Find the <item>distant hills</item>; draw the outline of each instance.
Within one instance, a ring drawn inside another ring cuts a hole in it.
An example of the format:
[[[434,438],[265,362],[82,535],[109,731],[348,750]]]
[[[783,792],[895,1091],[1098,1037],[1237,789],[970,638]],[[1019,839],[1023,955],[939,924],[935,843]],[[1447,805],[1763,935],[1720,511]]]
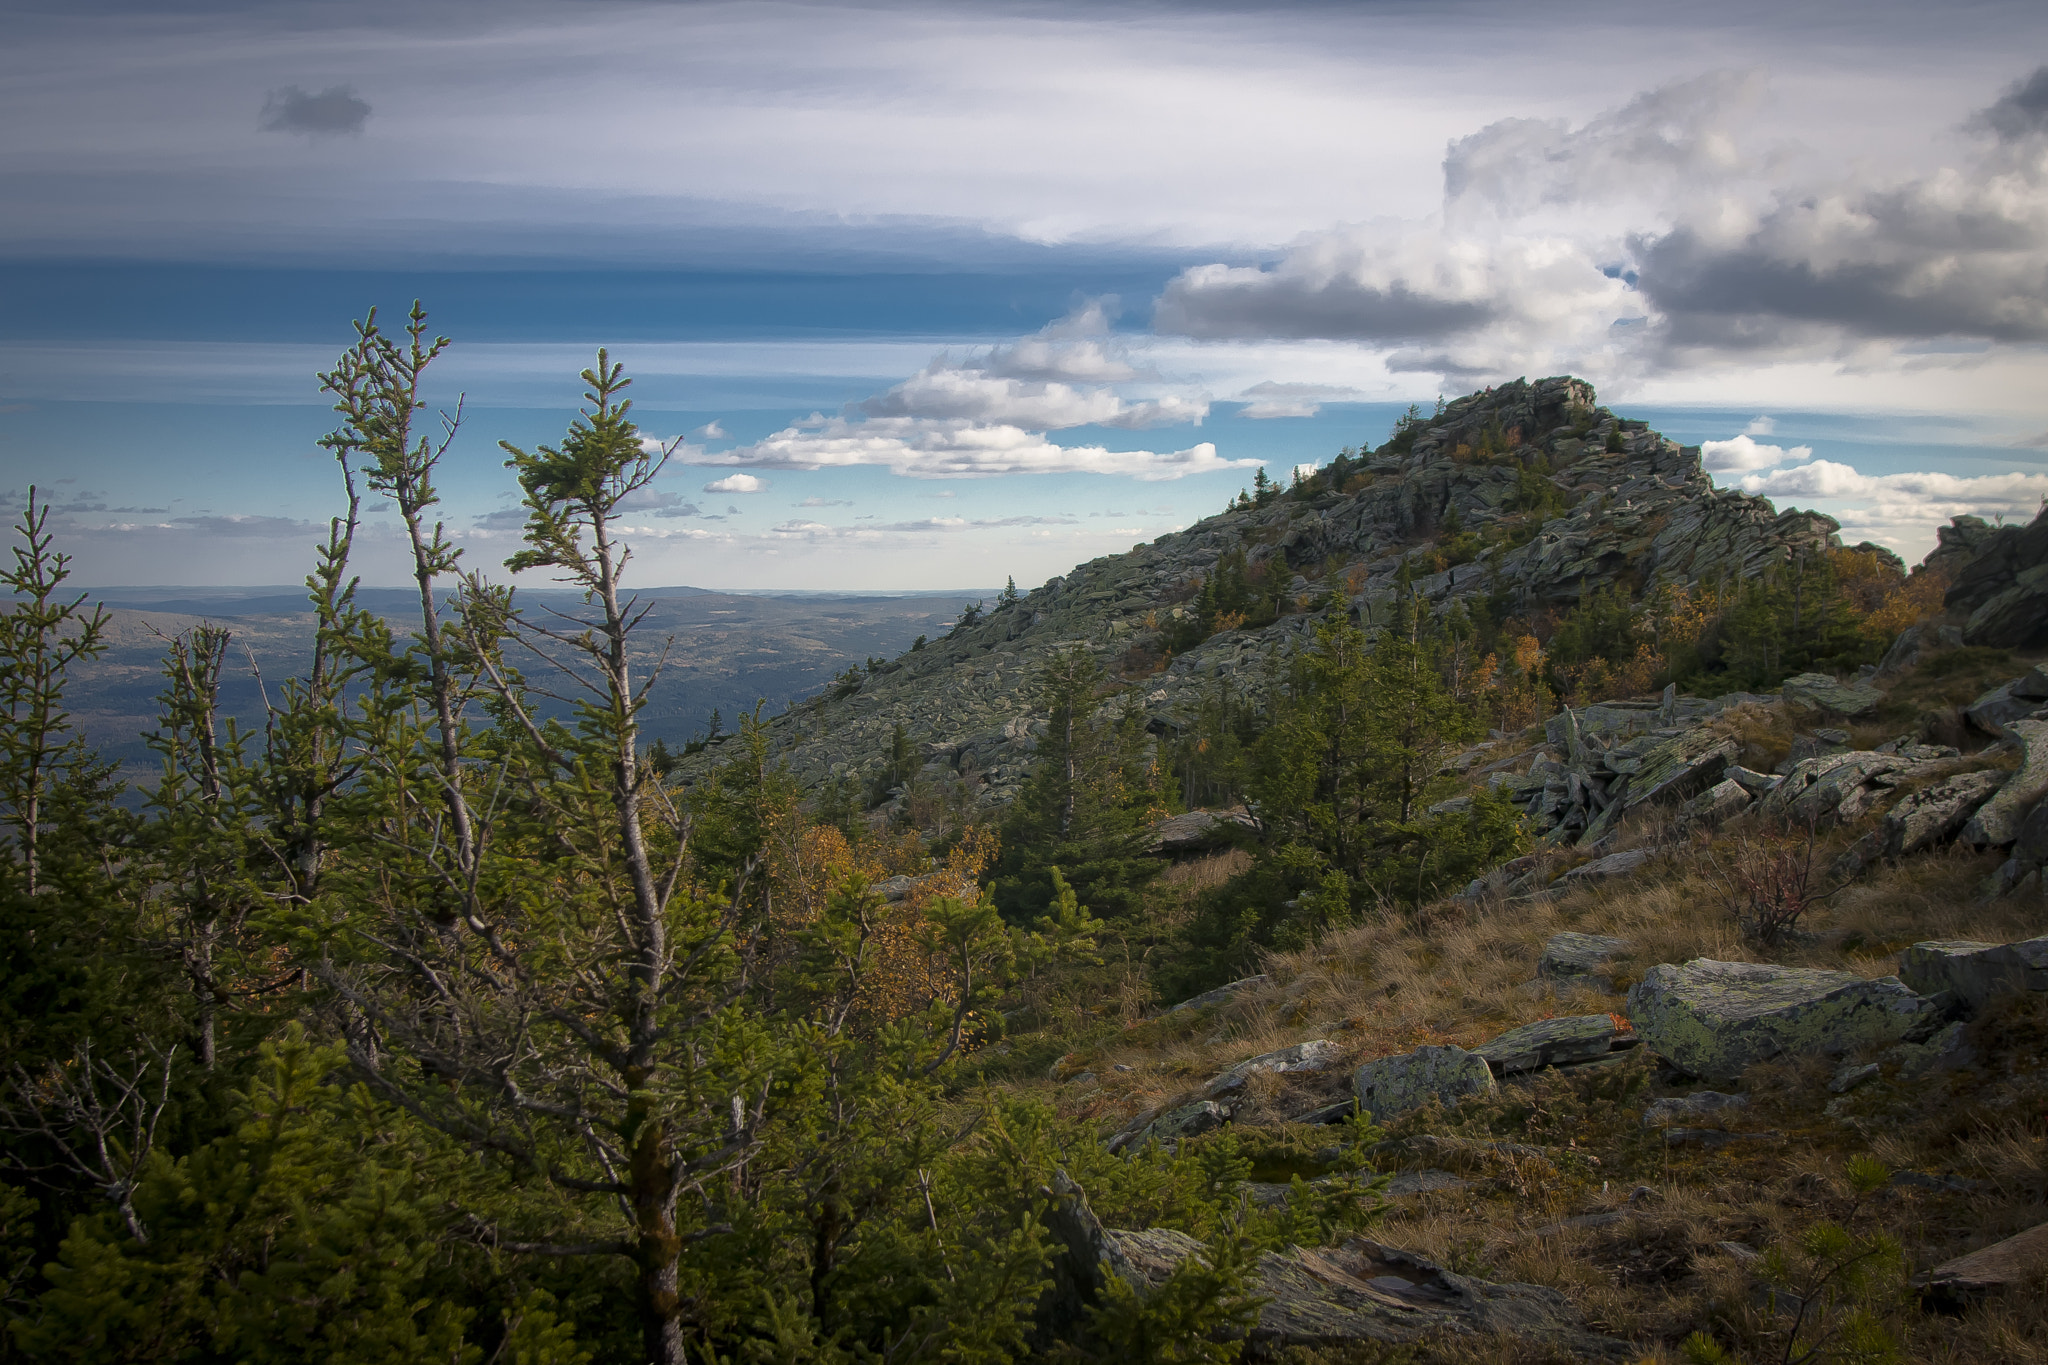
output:
[[[851,665],[904,652],[920,636],[942,636],[970,603],[995,596],[991,591],[957,590],[892,594],[824,592],[724,592],[687,586],[643,588],[638,595],[653,606],[638,636],[645,667],[669,647],[667,670],[643,718],[645,735],[675,746],[703,728],[715,708],[730,728],[735,716],[762,701],[771,715],[813,692]],[[174,586],[94,588],[89,596],[105,603],[113,617],[109,651],[77,677],[69,696],[74,721],[110,756],[132,770],[154,766],[141,734],[154,727],[165,639],[209,620],[235,631],[222,709],[248,727],[261,723],[263,686],[271,689],[310,664],[313,619],[304,589],[281,586],[218,588]],[[417,614],[417,599],[408,589],[364,588],[357,600],[404,631]],[[556,588],[521,589],[518,598],[533,607],[571,604],[577,595]]]

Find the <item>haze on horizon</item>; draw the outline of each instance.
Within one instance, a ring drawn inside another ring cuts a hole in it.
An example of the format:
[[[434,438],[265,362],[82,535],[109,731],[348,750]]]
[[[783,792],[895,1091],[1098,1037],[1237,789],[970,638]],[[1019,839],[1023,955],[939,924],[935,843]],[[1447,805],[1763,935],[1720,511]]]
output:
[[[372,303],[391,321],[417,296],[455,344],[437,367],[437,401],[466,410],[443,484],[450,527],[493,570],[518,535],[513,485],[496,445],[559,436],[599,344],[629,366],[645,431],[684,444],[636,517],[637,580],[721,588],[914,589],[1033,582],[1215,512],[1263,465],[1273,475],[1382,438],[1403,407],[1520,376],[1578,373],[1612,406],[1702,448],[1718,481],[1812,508],[1916,560],[1951,515],[2031,519],[2048,482],[2048,13],[2036,6],[1562,4],[1144,5],[241,3],[10,5],[0,87],[0,491],[16,507],[32,482],[56,499],[59,536],[87,584],[294,583],[340,497],[317,380]],[[400,581],[396,538],[372,518],[365,579]]]

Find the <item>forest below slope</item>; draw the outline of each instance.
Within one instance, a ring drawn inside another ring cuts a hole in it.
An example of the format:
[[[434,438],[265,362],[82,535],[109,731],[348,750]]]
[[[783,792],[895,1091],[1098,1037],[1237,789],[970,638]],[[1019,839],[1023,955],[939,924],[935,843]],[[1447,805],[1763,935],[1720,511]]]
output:
[[[1712,492],[1691,454],[1599,408],[1576,380],[1508,387],[1406,418],[1389,440],[1278,489],[1261,479],[1162,571],[1145,553],[963,614],[945,638],[845,673],[815,705],[680,756],[657,756],[641,722],[651,697],[616,512],[662,468],[631,422],[625,376],[600,353],[583,411],[558,445],[507,450],[528,518],[512,571],[540,570],[582,594],[575,619],[534,612],[457,558],[433,521],[436,446],[415,430],[420,376],[440,349],[417,316],[397,334],[370,324],[328,377],[347,503],[309,574],[313,648],[249,728],[224,718],[228,633],[199,622],[168,640],[139,804],[67,716],[67,687],[108,646],[106,617],[65,586],[65,562],[33,500],[18,523],[1,662],[0,815],[11,837],[1,870],[0,1354],[30,1360],[856,1361],[1545,1359],[1795,1352],[1831,1323],[1872,1360],[1927,1338],[1889,1279],[1789,1328],[1725,1268],[1592,1286],[1492,1282],[1539,1272],[1494,1226],[1535,1208],[1561,1219],[1613,1180],[1657,1181],[1674,1208],[1714,1182],[1631,1137],[1643,1098],[1680,1080],[1635,1068],[1404,1114],[1329,1092],[1339,1067],[1592,1003],[1616,1016],[1615,979],[1517,996],[1497,969],[1539,929],[1627,928],[1651,951],[1733,950],[1744,926],[1688,877],[1716,853],[1714,829],[1629,786],[1653,752],[1545,727],[1623,696],[1655,742],[1773,766],[1814,741],[1791,702],[1803,679],[1870,671],[1908,628],[1934,629],[1954,567],[1834,544],[1828,523]],[[1898,723],[1948,764],[1969,721],[1955,705],[2015,662],[1996,648],[1931,650],[1870,723]],[[1832,1192],[1874,1178],[1813,1130],[1812,1220],[1757,1221],[1798,1264],[1864,1263],[1861,1208]],[[419,588],[406,624],[358,599],[350,538],[365,498],[387,499],[410,536]],[[886,699],[890,679],[945,676],[1023,700],[999,722],[968,715],[969,745]],[[1821,937],[1765,936],[1744,951],[1838,963],[1911,929],[1895,895]],[[1418,1149],[1475,1165],[1419,1224],[1397,1169]],[[1355,1297],[1272,1326],[1302,1274]],[[1776,858],[1800,832],[1741,814],[1727,827]],[[1990,870],[1961,851],[1941,866],[1950,901]],[[800,746],[855,728],[865,749],[815,762]],[[1972,1330],[2034,1350],[2034,1325],[2000,1318]],[[1562,879],[1622,852],[1642,877]],[[2010,900],[1950,928],[2010,928]],[[2022,1167],[2042,1135],[2024,1122],[2006,1135]],[[1574,1123],[1605,1155],[1565,1158]],[[1407,1230],[1428,1255],[1369,1240]],[[1638,884],[1664,915],[1612,897]]]

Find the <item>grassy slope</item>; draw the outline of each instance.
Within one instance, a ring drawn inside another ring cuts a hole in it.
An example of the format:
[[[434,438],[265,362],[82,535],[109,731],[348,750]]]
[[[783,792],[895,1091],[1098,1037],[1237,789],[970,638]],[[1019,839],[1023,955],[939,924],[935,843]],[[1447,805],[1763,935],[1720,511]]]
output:
[[[1544,1159],[1518,1161],[1454,1142],[1390,1155],[1386,1165],[1450,1167],[1478,1182],[1465,1190],[1396,1199],[1384,1236],[1471,1274],[1552,1285],[1566,1292],[1596,1325],[1642,1342],[1648,1359],[1672,1359],[1685,1333],[1704,1328],[1748,1360],[1781,1359],[1787,1318],[1761,1307],[1745,1262],[1716,1244],[1789,1245],[1801,1229],[1854,1208],[1840,1175],[1847,1158],[1867,1152],[1897,1170],[1959,1176],[1978,1185],[1968,1192],[1899,1186],[1854,1209],[1855,1229],[1890,1231],[1918,1271],[2048,1219],[2048,1084],[2040,1044],[2048,1035],[2048,1002],[2028,1002],[1972,1026],[1983,1063],[1973,1072],[1903,1082],[1893,1068],[1852,1095],[1837,1118],[1823,1114],[1834,1064],[1816,1061],[1759,1067],[1743,1082],[1753,1106],[1728,1126],[1782,1134],[1781,1139],[1711,1154],[1671,1150],[1637,1121],[1646,1100],[1706,1087],[1661,1079],[1646,1054],[1597,1077],[1504,1088],[1502,1103],[1414,1115],[1394,1127],[1395,1136],[1507,1137],[1544,1148]],[[1215,1012],[1138,1022],[1138,994],[1108,1005],[1048,999],[1040,1007],[1056,1021],[986,1059],[988,1073],[1048,1094],[1061,1109],[1112,1131],[1143,1110],[1174,1100],[1243,1057],[1321,1036],[1347,1048],[1346,1065],[1317,1077],[1261,1078],[1234,1128],[1279,1124],[1345,1093],[1351,1065],[1428,1042],[1476,1043],[1546,1015],[1625,1010],[1625,987],[1652,964],[1707,956],[1888,975],[1902,946],[1928,938],[2020,939],[2048,930],[2040,900],[1986,902],[1981,889],[2001,856],[1953,848],[1878,870],[1808,916],[1806,940],[1765,953],[1742,940],[1731,918],[1725,868],[1743,843],[1770,837],[1742,816],[1711,836],[1677,831],[1667,809],[1633,819],[1615,846],[1652,848],[1653,859],[1633,876],[1521,902],[1434,906],[1414,918],[1391,916],[1265,961],[1266,983]],[[2048,1298],[2019,1294],[1952,1318],[1927,1315],[1896,1295],[1884,1312],[1911,1360],[2048,1362]],[[1955,704],[2024,669],[2026,661],[1963,650],[1895,681],[1886,711],[1854,734],[1861,746],[1913,729],[1954,728]],[[1630,938],[1615,995],[1577,989],[1563,997],[1529,984],[1545,938],[1564,929]],[[1745,738],[1750,765],[1770,768],[1791,742],[1793,726],[1776,711],[1757,708],[1720,721]],[[1450,1343],[1413,1359],[1513,1359],[1518,1351],[1504,1344]],[[1236,852],[1175,869],[1170,879],[1188,889],[1227,874]],[[1815,861],[1823,868],[1861,829],[1823,831]],[[1608,1224],[1559,1227],[1566,1219],[1620,1209],[1627,1216]],[[1306,1151],[1333,1130],[1311,1129],[1280,1145]],[[2012,765],[2002,753],[1961,760],[1956,767]]]

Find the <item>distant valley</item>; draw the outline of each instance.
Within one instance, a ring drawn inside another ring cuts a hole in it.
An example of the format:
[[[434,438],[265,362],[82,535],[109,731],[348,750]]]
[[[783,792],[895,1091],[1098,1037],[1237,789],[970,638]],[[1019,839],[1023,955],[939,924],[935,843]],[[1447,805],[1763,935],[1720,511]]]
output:
[[[918,636],[942,636],[970,603],[995,594],[970,590],[886,595],[726,593],[687,587],[657,587],[640,594],[653,607],[637,637],[646,668],[668,648],[666,671],[642,718],[643,734],[674,746],[703,730],[715,709],[730,728],[736,716],[763,701],[770,715],[816,691],[836,674],[873,656],[891,658],[909,648]],[[209,620],[235,631],[222,708],[246,728],[260,725],[264,686],[275,700],[282,680],[304,672],[310,663],[313,619],[303,590],[282,586],[251,588],[111,588],[90,590],[111,612],[110,649],[78,678],[70,698],[73,719],[96,745],[134,774],[155,765],[142,735],[154,727],[165,639]],[[407,589],[361,589],[360,603],[388,618],[401,635],[418,616],[417,598]],[[573,610],[577,596],[559,589],[521,589],[518,597],[531,610]]]

